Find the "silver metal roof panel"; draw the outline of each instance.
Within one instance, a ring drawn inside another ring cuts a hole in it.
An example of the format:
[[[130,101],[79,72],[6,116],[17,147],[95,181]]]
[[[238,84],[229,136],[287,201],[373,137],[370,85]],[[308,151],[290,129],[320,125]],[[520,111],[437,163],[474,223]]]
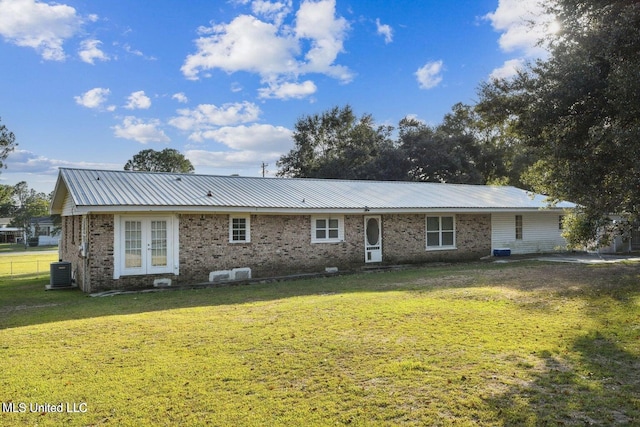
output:
[[[66,189],[77,207],[94,208],[120,207],[231,208],[240,208],[272,210],[365,209],[388,210],[425,209],[536,209],[548,207],[547,198],[514,187],[413,182],[250,177],[98,170],[61,168],[52,204],[52,211],[60,210],[62,201],[57,193]],[[562,201],[555,208],[573,208],[574,204]]]

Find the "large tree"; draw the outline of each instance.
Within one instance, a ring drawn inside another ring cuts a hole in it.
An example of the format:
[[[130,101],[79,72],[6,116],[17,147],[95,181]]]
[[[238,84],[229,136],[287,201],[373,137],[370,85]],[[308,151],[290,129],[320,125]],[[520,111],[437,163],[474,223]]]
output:
[[[12,219],[10,225],[23,228],[26,239],[31,237],[30,223],[32,218],[47,216],[49,212],[50,197],[44,193],[40,193],[33,189],[29,189],[27,183],[23,181],[16,184],[13,188],[13,204]]]
[[[399,123],[399,133],[400,149],[408,160],[408,174],[411,180],[421,181],[457,183],[482,183],[482,177],[475,165],[475,157],[477,153],[477,147],[473,136],[453,129],[448,129],[443,125],[433,128],[415,119],[405,118]]]
[[[175,149],[167,148],[161,151],[156,151],[152,149],[147,149],[141,151],[125,164],[124,170],[159,172],[169,172],[190,173],[194,173],[194,168],[190,161],[185,156]]]
[[[623,0],[553,0],[547,10],[555,16],[561,30],[549,38],[550,57],[530,65],[512,79],[496,80],[481,86],[478,111],[509,129],[528,147],[534,150],[539,159],[525,174],[526,181],[536,190],[548,194],[551,198],[571,200],[581,205],[582,225],[591,225],[581,228],[583,237],[593,239],[607,214],[614,213],[627,217],[630,221],[638,220],[640,209],[640,100],[640,2]]]
[[[295,125],[293,135],[295,146],[290,152],[282,156],[277,163],[279,170],[277,176],[355,179],[405,179],[403,168],[389,168],[388,164],[394,164],[400,161],[395,155],[395,147],[390,135],[393,128],[389,126],[376,126],[371,115],[366,114],[358,118],[347,104],[344,108],[335,107],[320,114],[307,115],[298,119]],[[388,159],[388,163],[381,159]]]
[[[18,145],[15,141],[15,137],[14,133],[9,131],[6,126],[0,123],[0,167],[6,167],[6,164],[4,162],[8,156],[15,148]]]

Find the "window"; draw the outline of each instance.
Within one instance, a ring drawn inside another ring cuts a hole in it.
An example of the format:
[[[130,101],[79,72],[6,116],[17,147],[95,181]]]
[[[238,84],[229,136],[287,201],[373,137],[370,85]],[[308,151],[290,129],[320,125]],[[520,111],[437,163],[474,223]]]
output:
[[[250,216],[230,216],[229,231],[229,243],[250,243]]]
[[[558,226],[558,230],[562,231],[563,229],[564,231],[564,215],[560,215],[559,218]]]
[[[49,226],[41,226],[36,228],[36,233],[34,233],[38,236],[50,236],[51,231]]]
[[[344,238],[344,225],[342,217],[312,217],[312,235],[311,237],[312,243],[330,243],[341,242]]]
[[[114,246],[114,278],[118,278],[122,275],[137,275],[171,273],[178,274],[178,239],[177,220],[170,216],[156,217],[120,216],[116,215],[115,221]]]
[[[450,249],[455,248],[455,218],[452,216],[428,216],[426,219],[426,243],[427,249]]]
[[[522,215],[516,215],[515,218],[515,239],[518,240],[522,240],[523,238],[523,219]]]

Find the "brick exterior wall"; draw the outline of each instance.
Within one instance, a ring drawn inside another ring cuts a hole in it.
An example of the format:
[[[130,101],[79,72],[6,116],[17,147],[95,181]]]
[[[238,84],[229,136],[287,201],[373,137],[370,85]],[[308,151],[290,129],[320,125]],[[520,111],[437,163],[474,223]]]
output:
[[[61,220],[62,231],[59,246],[59,253],[62,260],[72,263],[72,277],[77,285],[85,292],[89,292],[90,288],[84,288],[85,268],[84,260],[80,255],[79,247],[81,243],[82,216],[64,216]]]
[[[253,277],[279,276],[295,273],[324,271],[324,267],[338,267],[341,271],[364,266],[364,215],[344,215],[344,242],[311,244],[311,215],[250,215],[251,242],[247,243],[229,243],[229,214],[179,214],[179,250],[180,276],[166,275],[122,276],[114,281],[114,216],[105,214],[87,216],[86,238],[88,246],[88,256],[82,257],[78,249],[82,241],[82,216],[63,217],[63,231],[60,245],[62,260],[72,262],[77,283],[86,292],[110,289],[126,289],[151,287],[155,278],[170,277],[174,285],[207,282],[210,271],[246,267],[251,267]],[[456,214],[456,250],[426,251],[426,214],[390,214],[382,216],[383,264],[410,263],[477,258],[490,254],[491,240],[491,214]]]
[[[491,214],[456,214],[456,250],[426,250],[426,214],[392,214],[382,216],[383,242],[383,262],[390,264],[419,263],[427,262],[477,259],[490,254],[491,248]]]
[[[361,216],[344,216],[345,232],[344,242],[311,244],[311,217],[300,215],[251,215],[250,220],[251,241],[247,243],[229,243],[229,215],[181,215],[179,228],[180,238],[180,270],[185,279],[194,282],[205,282],[210,271],[246,267],[251,267],[253,277],[279,276],[299,272],[312,272],[323,271],[325,267],[351,268],[363,262],[363,221]]]

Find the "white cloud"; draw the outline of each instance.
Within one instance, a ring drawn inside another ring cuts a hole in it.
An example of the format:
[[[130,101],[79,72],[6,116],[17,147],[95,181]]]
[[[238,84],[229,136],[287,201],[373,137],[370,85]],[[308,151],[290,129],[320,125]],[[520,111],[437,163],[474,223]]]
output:
[[[172,99],[174,99],[180,103],[188,103],[188,99],[184,92],[180,92],[172,95]]]
[[[57,159],[51,159],[37,154],[27,150],[16,149],[11,154],[8,160],[9,167],[6,172],[17,173],[44,174],[57,174],[59,167],[94,168],[99,169],[108,169],[121,168],[121,165],[117,165],[106,163],[84,162],[75,162]]]
[[[76,14],[76,10],[70,6],[62,4],[52,4],[44,3],[33,0],[0,0],[0,33],[6,41],[20,46],[33,48],[46,60],[62,61],[66,57],[62,44],[78,32],[82,24],[82,19]]]
[[[170,140],[164,132],[163,130],[159,129],[161,124],[159,120],[152,119],[146,122],[133,116],[128,116],[123,119],[122,124],[113,127],[115,136],[121,138],[132,140],[145,144],[151,142],[169,142]]]
[[[101,41],[93,39],[87,39],[82,42],[79,52],[78,52],[81,59],[85,62],[93,65],[95,60],[106,61],[110,60],[109,56],[104,53],[99,47],[102,43]]]
[[[201,33],[210,32],[214,35],[197,38],[196,43],[198,49],[197,53],[188,56],[181,70],[188,79],[197,80],[202,71],[218,68],[226,72],[247,71],[259,74],[264,77],[286,73],[293,73],[296,69],[294,55],[298,48],[296,41],[293,37],[282,36],[278,34],[278,27],[272,24],[263,22],[252,16],[241,15],[228,24],[216,25],[208,29],[201,29]]]
[[[377,34],[380,35],[384,36],[385,42],[387,44],[392,42],[393,38],[393,31],[391,27],[389,25],[385,24],[381,24],[380,19],[376,19]]]
[[[110,90],[106,88],[94,88],[90,90],[79,96],[75,96],[74,98],[77,104],[87,108],[100,110],[105,109],[108,111],[114,111],[116,107],[112,105],[105,107],[104,106],[110,94]]]
[[[278,2],[273,2],[262,0],[254,0],[251,5],[252,11],[255,15],[264,17],[279,26],[287,15],[291,13],[292,5],[292,1],[290,0],[284,2],[276,1]]]
[[[126,43],[125,43],[121,45],[122,49],[127,53],[131,55],[137,56],[149,61],[153,61],[157,60],[157,58],[153,56],[149,56],[144,54],[143,52],[138,49],[133,48],[130,44]],[[118,43],[114,43],[115,46],[120,46],[120,44]]]
[[[213,127],[252,122],[257,120],[261,112],[258,106],[252,103],[246,101],[241,103],[232,103],[224,104],[220,107],[212,104],[203,104],[199,105],[194,109],[181,109],[177,110],[178,116],[169,120],[169,124],[181,130],[194,132],[195,134],[192,139],[197,139],[197,133],[206,130],[212,129]]]
[[[537,56],[543,54],[544,48],[538,45],[538,41],[547,33],[547,27],[552,20],[552,18],[544,13],[543,6],[538,0],[499,0],[498,8],[484,17],[489,20],[495,30],[502,33],[499,40],[499,45],[503,51],[508,52],[521,51],[527,56]]]
[[[187,150],[184,154],[196,168],[202,167],[209,168],[214,168],[218,174],[220,170],[236,171],[240,169],[244,169],[253,167],[257,169],[262,161],[270,161],[274,163],[279,158],[279,154],[275,153],[266,154],[253,151],[218,151],[196,150]]]
[[[231,92],[237,93],[235,92],[240,92],[243,90],[243,86],[238,82],[233,82],[230,87]]]
[[[277,83],[270,83],[268,87],[260,88],[259,91],[259,98],[298,99],[304,98],[316,92],[318,87],[310,80],[301,83],[287,82],[279,84]]]
[[[513,77],[516,75],[518,70],[523,68],[525,64],[525,59],[512,59],[505,62],[502,67],[493,70],[489,77],[497,79],[503,79]]]
[[[443,60],[427,62],[425,65],[417,70],[415,74],[418,82],[421,89],[430,89],[436,87],[442,80],[441,74],[443,67]]]
[[[222,149],[213,151],[199,149],[186,151],[185,155],[199,171],[210,169],[210,173],[237,173],[255,175],[259,173],[261,163],[265,162],[274,167],[283,152],[287,152],[293,147],[292,131],[284,127],[264,124],[253,124],[248,126],[243,125],[237,126],[226,126],[218,129],[202,132],[202,138],[214,141],[224,145]]]
[[[343,43],[349,28],[348,22],[343,17],[336,17],[335,8],[335,0],[303,1],[295,15],[295,20],[289,24],[283,24],[284,17],[291,13],[291,2],[270,2],[257,0],[252,3],[253,13],[268,18],[268,23],[255,16],[247,15],[240,15],[227,24],[217,24],[199,28],[200,37],[195,41],[197,52],[187,56],[181,70],[187,79],[195,80],[209,76],[208,71],[217,69],[230,73],[245,71],[258,74],[262,82],[268,85],[272,85],[277,82],[280,87],[283,82],[295,82],[301,74],[316,73],[327,75],[346,83],[352,80],[353,74],[348,68],[334,63],[339,53],[343,52]]]
[[[150,108],[151,104],[151,99],[145,95],[145,91],[137,91],[130,94],[128,98],[128,103],[123,107],[131,110],[136,109],[146,109]]]
[[[311,48],[305,56],[307,63],[301,67],[304,72],[313,72],[326,74],[346,82],[352,81],[353,74],[344,66],[332,65],[339,53],[343,51],[343,41],[349,28],[348,22],[343,17],[335,18],[335,0],[323,0],[317,2],[305,1],[301,4],[296,16],[295,32],[298,39],[311,39]]]
[[[226,126],[218,129],[206,131],[201,134],[202,138],[216,141],[221,143],[234,150],[242,150],[278,152],[282,152],[289,149],[292,143],[292,132],[288,129],[284,127],[264,124],[253,124],[249,126],[242,125],[238,126]]]
[[[491,77],[498,76],[510,77],[518,62],[522,65],[526,59],[545,57],[548,53],[544,44],[540,44],[540,40],[557,26],[552,16],[544,13],[544,7],[539,0],[499,0],[498,6],[495,11],[485,15],[484,19],[490,21],[494,30],[501,33],[498,43],[502,51],[515,54],[519,57],[506,61],[504,65],[491,73]]]

